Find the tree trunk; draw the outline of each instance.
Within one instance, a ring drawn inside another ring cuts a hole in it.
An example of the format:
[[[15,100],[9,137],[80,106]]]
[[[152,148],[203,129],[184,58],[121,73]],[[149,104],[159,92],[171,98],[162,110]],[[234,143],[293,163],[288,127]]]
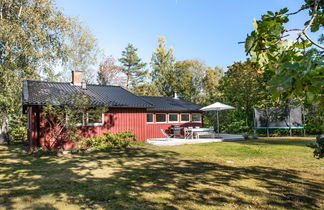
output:
[[[9,119],[6,117],[4,117],[0,122],[0,143],[8,142],[6,143],[10,144],[9,143],[10,140],[8,131],[9,125]]]

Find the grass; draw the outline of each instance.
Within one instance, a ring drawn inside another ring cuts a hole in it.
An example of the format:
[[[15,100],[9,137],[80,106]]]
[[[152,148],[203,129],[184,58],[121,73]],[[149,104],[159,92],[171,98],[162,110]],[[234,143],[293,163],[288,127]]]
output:
[[[238,142],[209,143],[203,144],[160,147],[145,145],[123,151],[114,151],[73,155],[37,157],[25,154],[18,146],[0,146],[0,209],[93,209],[122,209],[126,208],[137,209],[292,209],[324,209],[324,161],[313,158],[311,149],[305,146],[314,139],[308,138],[298,138],[267,138]]]

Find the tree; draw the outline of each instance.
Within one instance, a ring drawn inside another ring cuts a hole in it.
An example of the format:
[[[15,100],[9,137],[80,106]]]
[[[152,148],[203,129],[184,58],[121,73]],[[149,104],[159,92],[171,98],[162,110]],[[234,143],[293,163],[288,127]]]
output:
[[[270,81],[272,93],[274,97],[278,97],[284,94],[286,100],[297,98],[305,99],[310,104],[316,104],[321,107],[324,107],[324,93],[323,82],[324,78],[323,51],[324,47],[320,42],[323,41],[323,33],[320,33],[319,42],[313,40],[310,36],[308,31],[315,32],[319,31],[324,26],[324,1],[320,0],[305,0],[305,4],[296,12],[288,13],[288,9],[284,8],[277,12],[268,11],[259,21],[253,20],[254,30],[247,37],[245,44],[245,50],[247,54],[251,56],[251,59],[254,63],[256,70],[271,72],[272,76]],[[289,22],[289,18],[303,11],[308,11],[310,18],[305,23],[304,27],[299,29],[289,29],[284,26]],[[297,33],[297,40],[288,40],[289,35],[294,32]]]
[[[175,86],[177,81],[175,71],[175,57],[173,54],[173,48],[171,48],[167,49],[166,45],[166,41],[163,37],[159,37],[158,40],[159,45],[158,46],[152,56],[151,61],[152,70],[151,74],[153,83],[155,84],[158,90],[160,95],[167,96],[172,96],[175,90]]]
[[[252,64],[249,60],[244,62],[237,62],[230,66],[228,66],[228,70],[220,81],[218,88],[220,90],[222,101],[237,108],[229,112],[228,118],[226,119],[227,123],[226,124],[229,130],[232,125],[231,122],[236,124],[232,126],[241,125],[245,130],[252,127],[253,117],[253,108],[271,105],[272,101],[268,96],[267,87],[266,83],[267,79],[266,74],[262,74],[254,70],[253,62]],[[235,122],[232,120],[235,119]]]
[[[137,54],[138,49],[133,46],[133,45],[129,43],[125,49],[126,50],[122,51],[122,56],[119,60],[122,64],[122,72],[126,75],[127,79],[126,84],[126,88],[129,89],[133,87],[142,82],[143,82],[143,79],[147,73],[147,71],[142,69],[147,65],[143,63]]]
[[[203,79],[202,84],[205,96],[204,97],[204,104],[208,104],[213,103],[220,97],[220,92],[218,89],[218,88],[220,81],[224,74],[224,69],[221,67],[217,66],[217,67],[213,69],[214,68],[209,67],[206,69],[206,73],[204,78]]]
[[[116,64],[116,60],[111,56],[108,56],[99,66],[99,70],[97,74],[98,74],[97,79],[99,84],[106,85],[119,85],[124,86],[126,82],[126,79],[123,77],[122,72],[122,67]]]
[[[266,72],[271,72],[271,79],[269,82],[272,93],[275,98],[283,96],[286,101],[297,98],[305,101],[305,105],[311,104],[322,109],[324,108],[324,70],[323,53],[324,47],[322,44],[324,37],[323,32],[318,36],[318,42],[314,41],[309,34],[309,30],[312,32],[317,32],[324,27],[324,0],[306,0],[297,12],[288,13],[288,8],[284,8],[277,12],[268,11],[259,21],[253,20],[254,30],[247,37],[245,43],[245,50],[247,54],[251,56],[256,68]],[[284,26],[289,22],[289,18],[303,11],[307,11],[309,15],[309,19],[305,23],[303,27],[298,29],[289,29]],[[297,33],[297,39],[288,41],[287,37],[293,32]],[[324,150],[317,144],[318,157],[324,157],[320,153]]]
[[[201,103],[203,99],[203,80],[205,76],[206,72],[206,66],[202,61],[198,60],[185,60],[181,61],[177,61],[175,64],[175,68],[176,82],[174,85],[174,90],[185,99],[191,101],[195,103]]]
[[[83,78],[86,83],[91,83],[95,82],[96,70],[97,58],[100,52],[98,48],[96,39],[88,28],[83,26],[79,24],[75,20],[75,23],[71,25],[71,29],[69,32],[69,47],[67,61],[65,66],[68,70],[83,70]],[[66,76],[70,79],[70,74]],[[71,72],[67,71],[65,72]]]
[[[142,83],[144,84],[137,85],[136,88],[133,89],[133,93],[138,94],[136,95],[147,96],[162,96],[159,93],[159,91],[155,85],[156,84],[150,83]]]
[[[22,81],[28,79],[38,79],[42,76],[46,76],[48,72],[53,72],[54,67],[68,62],[71,57],[71,49],[76,47],[71,40],[76,36],[72,36],[76,24],[80,24],[77,20],[66,16],[59,10],[55,6],[52,0],[24,0],[18,1],[6,0],[2,0],[0,4],[0,23],[1,27],[0,34],[0,125],[0,138],[9,139],[8,128],[9,122],[13,115],[21,114],[21,101]],[[83,39],[88,39],[90,36],[83,36]]]
[[[43,117],[45,121],[45,124],[48,129],[48,135],[50,139],[49,141],[49,145],[45,145],[49,150],[53,148],[63,149],[62,147],[66,141],[72,140],[77,141],[81,140],[81,136],[79,136],[77,124],[81,122],[82,124],[84,121],[84,116],[91,107],[90,100],[88,96],[83,94],[76,94],[62,97],[58,99],[58,100],[61,105],[53,104],[49,101],[46,106],[43,107]]]

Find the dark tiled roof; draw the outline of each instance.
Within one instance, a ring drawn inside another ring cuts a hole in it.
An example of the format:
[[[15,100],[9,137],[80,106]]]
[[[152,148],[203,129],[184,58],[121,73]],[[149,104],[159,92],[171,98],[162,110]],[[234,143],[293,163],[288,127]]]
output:
[[[146,96],[142,96],[143,99],[154,105],[155,106],[150,108],[147,110],[154,111],[199,111],[202,107],[196,104],[192,103],[180,98],[176,99],[171,97],[164,97]]]
[[[44,105],[50,103],[54,105],[58,105],[62,104],[63,98],[70,99],[74,95],[83,93],[90,97],[91,103],[96,106],[100,105],[104,105],[114,107],[132,107],[145,108],[152,107],[152,104],[144,100],[140,97],[118,86],[91,85],[89,83],[84,90],[79,86],[75,86],[70,83],[56,82],[32,81],[24,81],[23,94],[23,105]]]

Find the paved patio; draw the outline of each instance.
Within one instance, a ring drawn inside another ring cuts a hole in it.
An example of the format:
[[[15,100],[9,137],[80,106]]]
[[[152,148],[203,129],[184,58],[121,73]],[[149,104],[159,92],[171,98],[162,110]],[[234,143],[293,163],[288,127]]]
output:
[[[194,139],[174,138],[157,138],[147,139],[147,142],[150,144],[158,146],[169,146],[187,144],[194,144],[203,143],[218,142],[235,141],[239,141],[244,140],[244,137],[242,135],[224,134],[219,134],[219,137],[217,138],[204,138]]]

